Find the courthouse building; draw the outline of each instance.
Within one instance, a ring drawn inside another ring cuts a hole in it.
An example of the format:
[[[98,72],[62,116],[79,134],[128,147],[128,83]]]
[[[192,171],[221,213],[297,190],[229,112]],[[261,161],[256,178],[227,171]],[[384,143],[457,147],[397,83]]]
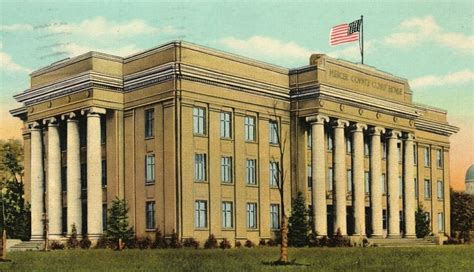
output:
[[[378,237],[413,237],[415,233],[415,211],[420,204],[430,216],[433,234],[450,233],[449,172],[449,136],[459,130],[447,123],[446,111],[412,102],[412,91],[406,80],[368,66],[335,59],[322,54],[309,55],[309,65],[292,70],[185,42],[176,41],[124,58],[96,52],[92,52],[51,64],[31,73],[31,87],[14,97],[24,105],[10,112],[24,121],[25,173],[26,198],[31,204],[32,239],[44,239],[43,218],[47,216],[50,239],[58,239],[71,233],[72,224],[78,226],[79,233],[94,239],[102,233],[107,223],[106,211],[116,197],[127,199],[131,225],[139,236],[152,235],[157,226],[168,236],[174,229],[181,238],[193,237],[203,241],[210,234],[233,241],[270,239],[278,232],[281,212],[278,169],[285,169],[285,207],[290,210],[291,197],[302,191],[311,212],[313,228],[319,235],[331,235],[339,228],[343,235]],[[280,156],[280,145],[285,147],[284,157]]]

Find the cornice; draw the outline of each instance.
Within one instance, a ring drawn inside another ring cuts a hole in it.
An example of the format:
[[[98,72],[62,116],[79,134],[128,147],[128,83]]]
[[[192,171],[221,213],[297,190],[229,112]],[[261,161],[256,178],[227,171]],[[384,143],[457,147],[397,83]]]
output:
[[[449,123],[444,123],[430,120],[422,119],[424,118],[420,118],[415,120],[415,126],[417,129],[430,132],[447,136],[449,136],[455,133],[459,132],[460,128],[447,124]]]

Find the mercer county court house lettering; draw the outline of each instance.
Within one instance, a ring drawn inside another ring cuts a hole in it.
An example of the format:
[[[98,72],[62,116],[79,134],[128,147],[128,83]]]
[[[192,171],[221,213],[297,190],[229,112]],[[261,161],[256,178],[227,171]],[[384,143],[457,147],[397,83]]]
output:
[[[47,213],[50,239],[58,239],[71,234],[72,223],[78,226],[78,233],[95,240],[106,229],[107,209],[116,197],[127,199],[131,223],[138,236],[152,235],[157,226],[168,236],[174,229],[181,238],[193,237],[202,241],[212,233],[219,239],[226,238],[233,242],[274,238],[278,230],[281,212],[277,170],[279,164],[288,170],[285,186],[286,207],[290,207],[291,197],[302,191],[311,214],[314,230],[320,235],[331,235],[339,228],[343,235],[378,237],[415,237],[415,210],[420,203],[430,216],[433,234],[450,233],[449,172],[449,136],[459,129],[448,124],[446,111],[412,102],[412,92],[406,80],[365,65],[351,63],[319,54],[311,55],[308,66],[288,69],[185,42],[176,41],[124,58],[96,52],[92,52],[51,64],[32,73],[30,88],[14,96],[23,106],[10,112],[24,122],[25,172],[26,198],[31,204],[31,239],[44,239],[43,218]],[[280,162],[277,134],[287,136],[286,151]]]

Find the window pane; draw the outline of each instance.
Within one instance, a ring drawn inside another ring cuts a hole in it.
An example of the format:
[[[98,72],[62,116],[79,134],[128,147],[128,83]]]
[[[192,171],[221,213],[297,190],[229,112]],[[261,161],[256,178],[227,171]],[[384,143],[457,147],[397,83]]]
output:
[[[153,183],[155,180],[155,159],[154,154],[153,154],[146,155],[146,159],[145,157],[146,162],[146,166],[145,171],[146,171],[145,175],[145,179],[146,183]]]
[[[308,188],[311,188],[312,186],[312,167],[313,166],[309,165],[307,167],[307,179],[308,185],[307,183]]]
[[[328,169],[327,184],[327,189],[328,191],[332,191],[333,189],[333,169],[331,168]]]
[[[352,172],[351,170],[347,170],[347,190],[348,192],[352,192]]]
[[[366,171],[364,174],[365,186],[365,193],[369,193],[370,191],[370,173]]]
[[[270,207],[270,225],[271,229],[279,229],[280,222],[279,215],[279,205],[277,204],[271,204]]]
[[[154,124],[154,109],[149,109],[145,111],[145,137],[151,137],[153,136]]]

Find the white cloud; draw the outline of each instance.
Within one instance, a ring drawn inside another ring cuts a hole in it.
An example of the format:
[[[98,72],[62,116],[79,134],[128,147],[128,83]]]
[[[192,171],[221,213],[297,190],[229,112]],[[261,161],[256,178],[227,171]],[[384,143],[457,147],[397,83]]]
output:
[[[14,24],[12,25],[0,25],[0,32],[4,32],[21,31],[29,31],[33,30],[33,26],[29,24]]]
[[[259,59],[265,58],[268,59],[290,59],[292,62],[297,61],[308,61],[311,54],[316,52],[308,49],[293,42],[284,42],[270,37],[262,36],[253,36],[247,39],[240,39],[233,37],[228,37],[220,39],[216,42],[238,53],[249,57],[253,57]]]
[[[417,89],[435,86],[457,85],[474,81],[474,71],[467,69],[443,75],[430,75],[417,78],[409,81],[412,88]]]
[[[70,57],[72,57],[86,53],[90,51],[95,51],[124,57],[138,52],[142,51],[142,49],[133,44],[128,44],[123,46],[113,47],[106,47],[90,46],[82,44],[74,43],[67,43],[54,48],[54,51],[58,53],[64,53]]]
[[[432,16],[428,16],[423,18],[414,18],[403,21],[399,26],[400,31],[387,36],[384,40],[385,43],[392,46],[401,47],[413,47],[421,44],[425,42],[434,42],[453,49],[463,53],[474,53],[474,36],[469,36],[462,33],[452,32],[447,32],[440,27]]]
[[[23,72],[30,73],[32,70],[28,68],[22,66],[18,64],[13,61],[10,55],[5,52],[3,52],[3,45],[0,41],[0,66],[2,70],[12,71],[15,72]]]
[[[327,55],[336,58],[346,59],[356,61],[360,61],[360,48],[358,43],[354,43],[350,46],[346,47],[343,49],[337,50],[327,53]],[[375,50],[375,46],[374,45],[376,41],[374,40],[364,41],[364,54],[370,53],[374,51]]]

